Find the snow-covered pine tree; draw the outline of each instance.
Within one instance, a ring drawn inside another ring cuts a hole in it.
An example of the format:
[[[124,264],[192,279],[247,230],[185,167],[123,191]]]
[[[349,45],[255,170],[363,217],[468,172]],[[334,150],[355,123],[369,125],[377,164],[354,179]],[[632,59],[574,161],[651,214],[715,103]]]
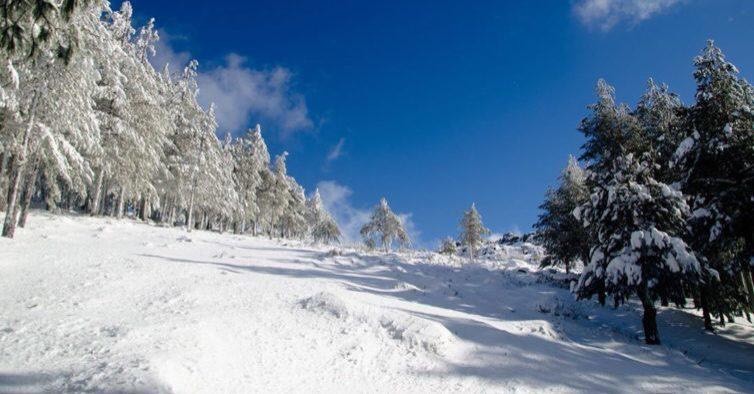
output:
[[[306,205],[307,210],[306,219],[308,224],[310,235],[315,242],[327,244],[338,242],[341,236],[341,233],[336,222],[325,208],[318,189],[316,189],[312,196],[307,200]]]
[[[100,125],[100,147],[89,156],[96,173],[94,183],[89,192],[88,209],[91,214],[99,214],[102,210],[104,197],[111,192],[118,196],[117,209],[112,210],[114,215],[122,215],[127,200],[138,200],[142,220],[147,218],[151,205],[158,206],[159,193],[164,186],[162,177],[167,172],[164,154],[168,135],[173,132],[172,116],[164,96],[163,83],[159,74],[147,63],[138,58],[135,46],[129,41],[134,30],[131,24],[132,11],[129,3],[124,1],[120,11],[105,13],[109,17],[97,26],[88,30],[94,31],[86,45],[99,69],[97,87],[93,92],[95,112]]]
[[[286,212],[289,208],[290,198],[290,190],[287,177],[287,170],[286,159],[289,152],[284,152],[275,157],[272,175],[271,195],[272,199],[269,207],[270,223],[271,227],[270,231],[276,232],[282,239],[285,235],[283,219]]]
[[[283,155],[272,172],[268,152],[258,128],[237,146],[219,141],[216,135],[217,127],[212,108],[206,111],[197,103],[196,62],[191,62],[177,78],[171,77],[167,65],[163,73],[156,72],[147,59],[155,53],[155,43],[159,38],[152,19],[138,32],[132,25],[133,9],[129,1],[122,2],[119,10],[112,11],[108,4],[82,0],[64,0],[60,2],[21,0],[0,9],[0,50],[4,55],[0,75],[0,190],[7,197],[11,207],[5,207],[6,198],[0,199],[0,207],[7,211],[5,233],[12,236],[18,216],[21,226],[33,195],[44,199],[50,209],[87,209],[92,215],[111,211],[117,217],[131,212],[145,220],[150,216],[168,223],[185,223],[188,228],[223,229],[234,222],[250,220],[255,230],[259,225],[286,237],[305,237],[308,233],[304,189],[287,173]],[[333,240],[338,228],[328,215],[317,228],[317,238]]]
[[[375,238],[379,239],[381,245],[386,253],[390,251],[392,243],[396,241],[402,246],[408,245],[410,241],[408,234],[405,230],[399,217],[393,213],[388,204],[387,200],[383,197],[375,208],[368,222],[360,229],[360,233],[363,238],[366,245],[375,245]]]
[[[33,0],[17,0],[13,1],[4,1],[0,10],[0,50],[15,57],[33,57],[47,51],[68,62],[74,53],[80,26],[71,20],[78,11],[96,2],[92,0],[64,0],[60,2]]]
[[[699,293],[706,329],[713,330],[710,314],[717,314],[724,325],[724,315],[730,316],[743,310],[749,312],[754,308],[754,289],[752,285],[750,263],[754,254],[754,214],[751,199],[754,193],[754,91],[749,83],[738,76],[739,70],[726,59],[722,51],[710,40],[702,54],[695,58],[696,102],[689,112],[686,139],[681,142],[675,154],[675,162],[682,172],[682,188],[689,197],[693,215],[690,223],[692,230],[691,243],[713,275],[707,278]]]
[[[686,301],[682,285],[699,283],[702,269],[695,255],[682,238],[688,213],[688,207],[681,192],[653,178],[653,165],[648,154],[638,161],[631,153],[615,158],[612,171],[593,174],[595,187],[589,200],[573,213],[595,236],[595,244],[591,251],[590,260],[584,269],[574,290],[579,298],[588,298],[604,289],[612,296],[616,304],[623,303],[633,294],[638,295],[644,309],[643,323],[646,344],[660,344],[659,332],[657,328],[655,303],[658,298],[667,298],[681,306]]]
[[[54,77],[48,77],[47,94],[38,96],[36,123],[36,127],[29,144],[28,156],[24,175],[24,185],[20,193],[18,227],[24,227],[31,200],[36,190],[40,187],[45,191],[48,206],[57,206],[62,196],[60,191],[65,190],[68,199],[82,200],[86,196],[87,186],[91,183],[93,174],[88,157],[89,152],[96,150],[99,144],[98,124],[94,115],[91,93],[95,88],[95,79],[96,71],[92,62],[82,57],[83,48],[77,56],[71,59],[67,67],[58,62],[50,65],[49,72],[54,72]]]
[[[598,101],[588,107],[592,114],[582,120],[579,129],[584,136],[586,141],[582,147],[582,155],[578,158],[586,164],[586,169],[594,173],[609,172],[612,168],[613,160],[630,152],[636,152],[640,150],[644,143],[639,122],[631,113],[630,108],[624,104],[616,105],[614,88],[601,78],[597,83],[596,90]]]
[[[589,191],[586,185],[586,175],[574,156],[570,156],[567,165],[560,175],[558,189],[548,190],[543,204],[539,207],[542,212],[539,217],[538,222],[534,225],[538,239],[548,253],[541,261],[541,267],[561,265],[569,272],[574,263],[579,260],[583,263],[587,262],[589,257],[590,242],[587,232],[581,224],[573,215],[573,210],[587,201],[589,197]]]
[[[308,234],[308,228],[306,218],[306,200],[304,188],[298,184],[293,177],[287,176],[288,190],[288,195],[285,197],[289,200],[280,220],[283,237],[300,239],[304,239]]]
[[[262,153],[254,142],[256,138],[261,138],[261,131],[258,124],[257,128],[248,130],[247,134],[237,139],[231,147],[234,164],[233,175],[239,197],[240,205],[239,216],[236,220],[237,226],[236,231],[243,234],[246,230],[247,223],[253,223],[259,212],[259,206],[256,192],[262,181],[260,173],[261,169],[268,164],[263,161],[261,157]]]
[[[671,164],[675,151],[684,137],[685,120],[686,110],[678,96],[670,91],[667,85],[658,85],[650,78],[646,90],[638,102],[634,115],[640,125],[643,142],[633,154],[637,155],[650,154],[653,162],[659,165],[655,172],[655,178],[666,183],[672,183],[679,180],[679,173]]]
[[[639,151],[645,142],[642,138],[642,132],[640,124],[627,105],[615,103],[615,89],[600,78],[597,83],[595,91],[598,99],[596,103],[589,106],[591,114],[582,120],[579,130],[585,137],[586,141],[582,146],[582,154],[579,159],[586,165],[586,172],[593,175],[586,178],[586,185],[591,195],[597,186],[596,181],[604,178],[603,176],[611,172],[616,159],[629,153]],[[586,229],[590,251],[597,247],[597,234],[593,233],[590,229]],[[599,302],[604,305],[605,301],[605,289],[597,289]],[[608,264],[604,260],[603,265]],[[590,259],[594,258],[593,254]]]
[[[442,240],[440,248],[438,252],[441,254],[445,254],[451,256],[455,255],[457,252],[457,247],[456,242],[453,238],[449,237],[446,237],[446,238]]]
[[[0,37],[2,58],[7,62],[5,71],[10,83],[3,90],[4,119],[0,127],[0,132],[4,154],[10,157],[7,205],[2,235],[13,238],[19,217],[23,226],[29,202],[37,186],[37,176],[40,171],[48,170],[62,177],[69,187],[80,190],[89,169],[80,151],[94,142],[91,133],[93,126],[88,93],[93,87],[93,69],[90,60],[79,58],[76,67],[68,67],[73,49],[72,44],[65,42],[66,35],[74,34],[87,18],[90,22],[94,16],[90,13],[71,13],[64,16],[60,10],[43,8],[24,1],[6,5],[0,17],[0,30],[7,34]],[[35,23],[30,15],[15,13],[21,9],[41,12],[38,17],[43,18],[47,16],[50,20]],[[31,34],[15,31],[24,28],[35,30]]]
[[[475,253],[479,246],[483,243],[485,236],[489,234],[490,232],[483,224],[481,216],[477,210],[473,202],[470,209],[464,213],[459,224],[461,231],[459,238],[462,245],[464,245],[467,249],[468,254],[471,259],[475,259]]]
[[[203,148],[201,166],[197,173],[195,199],[196,218],[199,219],[199,228],[210,230],[215,229],[223,232],[229,219],[239,211],[239,201],[232,175],[233,165],[230,153],[224,144],[217,139],[216,134],[217,124],[214,112],[214,105],[210,105],[209,110],[203,115],[201,128],[205,134],[204,138],[206,142]]]
[[[255,210],[246,212],[251,220],[252,233],[256,235],[261,225],[265,223],[271,223],[269,212],[269,208],[272,203],[273,197],[271,193],[272,189],[271,187],[274,178],[270,170],[270,155],[268,149],[261,132],[261,125],[256,125],[255,129],[249,136],[250,143],[253,148],[255,164],[258,173],[259,181],[256,188],[253,192],[254,196]]]

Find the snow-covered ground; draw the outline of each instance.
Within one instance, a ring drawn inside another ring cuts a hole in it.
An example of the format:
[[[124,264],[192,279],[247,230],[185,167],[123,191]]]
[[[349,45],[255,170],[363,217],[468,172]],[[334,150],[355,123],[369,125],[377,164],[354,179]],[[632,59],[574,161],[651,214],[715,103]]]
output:
[[[536,261],[525,261],[531,254],[508,250],[508,259],[461,265],[460,261],[430,253],[380,255],[307,246],[303,244],[224,234],[155,227],[131,221],[35,213],[14,240],[0,239],[0,392],[204,392],[497,392],[526,391],[665,392],[754,391],[754,327],[742,321],[729,325],[717,335],[704,334],[692,310],[663,309],[658,317],[664,346],[646,346],[641,343],[640,315],[632,304],[615,310],[596,306],[593,302],[575,302],[566,288],[535,272]]]

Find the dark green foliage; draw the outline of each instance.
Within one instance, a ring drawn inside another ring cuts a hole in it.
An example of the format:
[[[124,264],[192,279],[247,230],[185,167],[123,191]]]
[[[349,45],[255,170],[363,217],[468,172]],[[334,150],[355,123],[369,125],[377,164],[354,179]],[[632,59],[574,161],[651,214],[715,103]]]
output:
[[[695,59],[694,77],[697,83],[696,103],[688,111],[686,122],[688,132],[675,159],[681,176],[683,190],[689,197],[694,215],[688,226],[692,229],[690,241],[705,263],[714,273],[701,292],[706,315],[713,314],[721,316],[744,312],[751,313],[754,293],[750,292],[747,300],[746,274],[750,276],[750,262],[753,254],[752,199],[754,192],[754,95],[751,84],[738,76],[738,69],[726,59],[721,50],[710,40],[702,54]],[[712,329],[707,318],[707,328]]]
[[[589,243],[587,232],[574,216],[573,210],[588,200],[589,194],[585,182],[585,173],[579,166],[575,158],[570,157],[568,164],[561,174],[559,188],[548,191],[543,204],[539,207],[542,211],[536,224],[537,238],[548,253],[541,263],[541,267],[563,265],[568,273],[576,261],[586,262],[589,254]]]
[[[537,228],[549,255],[543,265],[561,262],[575,255],[566,245],[585,238],[590,257],[577,290],[580,297],[611,293],[616,302],[622,302],[632,294],[638,295],[647,312],[647,342],[656,342],[660,339],[651,323],[655,301],[683,303],[687,297],[694,297],[696,305],[704,310],[706,328],[712,329],[712,315],[722,323],[734,315],[749,314],[754,306],[754,286],[751,273],[754,246],[754,88],[738,75],[738,71],[711,41],[694,61],[697,90],[694,104],[687,107],[665,86],[650,81],[635,110],[615,103],[613,88],[600,79],[597,85],[597,102],[589,107],[591,114],[582,121],[579,129],[586,138],[581,157],[589,174],[585,182],[588,198],[582,197],[581,218],[587,229],[569,230],[569,237],[558,233],[573,225],[565,214],[573,203],[564,192],[564,185],[548,193]],[[647,281],[629,282],[616,276],[616,255],[639,265],[642,278],[653,278],[650,286]],[[654,243],[644,244],[631,238],[647,232],[668,235],[675,249],[659,248]],[[694,265],[690,255],[700,266],[698,270],[654,269],[663,267],[661,260],[672,263],[670,257],[686,259],[686,268]]]

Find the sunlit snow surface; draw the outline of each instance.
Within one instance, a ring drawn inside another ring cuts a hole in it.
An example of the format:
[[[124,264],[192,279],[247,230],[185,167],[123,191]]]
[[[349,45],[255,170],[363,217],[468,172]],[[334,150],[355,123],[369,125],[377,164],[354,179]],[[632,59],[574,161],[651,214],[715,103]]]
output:
[[[498,392],[521,391],[663,392],[754,391],[754,328],[742,318],[713,335],[705,334],[693,310],[660,309],[659,326],[664,345],[652,347],[642,344],[640,315],[635,304],[615,309],[596,306],[594,302],[575,302],[568,291],[568,278],[562,273],[537,270],[539,255],[531,245],[499,246],[492,257],[472,263],[427,252],[383,255],[242,236],[156,227],[131,221],[35,213],[14,240],[0,239],[0,392],[175,392],[179,393],[278,392]]]

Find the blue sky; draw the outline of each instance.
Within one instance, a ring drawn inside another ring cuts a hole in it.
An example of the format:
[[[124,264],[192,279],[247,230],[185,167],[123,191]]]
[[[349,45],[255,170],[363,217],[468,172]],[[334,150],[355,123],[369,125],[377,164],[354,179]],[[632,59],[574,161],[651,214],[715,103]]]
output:
[[[576,128],[593,98],[594,81],[602,77],[615,86],[619,100],[635,104],[649,77],[667,84],[687,102],[693,98],[692,59],[712,37],[747,78],[754,72],[754,2],[747,0],[712,0],[436,1],[261,1],[227,0],[222,2],[149,0],[132,0],[138,24],[154,16],[163,36],[156,62],[180,63],[194,57],[200,61],[202,100],[218,102],[222,129],[236,133],[259,121],[273,153],[289,150],[289,170],[309,191],[318,185],[346,231],[352,233],[381,195],[386,197],[395,211],[403,214],[424,247],[447,235],[456,235],[461,212],[475,201],[489,228],[496,232],[530,229],[547,186],[552,186],[569,153],[577,153],[582,140]]]

